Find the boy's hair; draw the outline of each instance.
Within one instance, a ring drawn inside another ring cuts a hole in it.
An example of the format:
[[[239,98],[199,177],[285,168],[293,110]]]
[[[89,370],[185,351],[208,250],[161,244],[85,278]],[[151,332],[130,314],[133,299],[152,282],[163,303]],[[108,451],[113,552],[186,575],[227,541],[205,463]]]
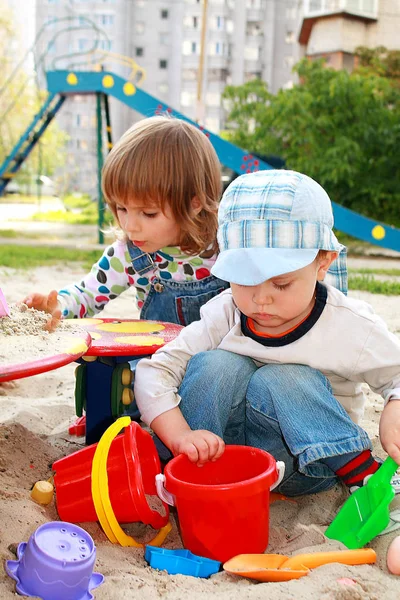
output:
[[[181,230],[180,248],[189,254],[199,254],[211,246],[216,252],[217,211],[221,193],[221,182],[220,165],[212,144],[204,134],[194,126],[182,120],[165,116],[157,116],[141,120],[130,128],[115,145],[105,160],[102,176],[102,187],[105,198],[117,221],[116,204],[129,204],[130,199],[160,206],[162,211],[167,203]],[[193,214],[191,202],[195,196],[201,204],[201,211],[197,214]]]

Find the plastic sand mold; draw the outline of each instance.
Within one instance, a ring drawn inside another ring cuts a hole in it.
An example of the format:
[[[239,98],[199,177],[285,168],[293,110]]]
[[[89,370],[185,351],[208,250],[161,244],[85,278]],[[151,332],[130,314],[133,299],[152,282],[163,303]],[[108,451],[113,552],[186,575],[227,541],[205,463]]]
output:
[[[178,549],[174,550],[155,547],[148,545],[145,551],[145,560],[149,563],[151,567],[160,570],[164,570],[171,574],[180,574],[203,578],[206,578],[218,572],[221,566],[221,562],[199,556],[192,553],[186,549]]]

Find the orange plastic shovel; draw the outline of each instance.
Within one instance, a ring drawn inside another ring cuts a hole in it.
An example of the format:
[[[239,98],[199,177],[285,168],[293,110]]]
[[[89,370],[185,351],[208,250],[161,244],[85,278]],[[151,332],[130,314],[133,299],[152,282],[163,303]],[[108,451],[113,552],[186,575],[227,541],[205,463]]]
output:
[[[374,550],[370,549],[360,549],[358,550],[351,550],[301,554],[290,557],[278,554],[244,554],[233,557],[223,565],[223,569],[232,574],[246,577],[264,582],[278,582],[301,578],[309,573],[309,570],[325,564],[334,563],[334,562],[348,565],[369,564],[376,562],[376,554]]]

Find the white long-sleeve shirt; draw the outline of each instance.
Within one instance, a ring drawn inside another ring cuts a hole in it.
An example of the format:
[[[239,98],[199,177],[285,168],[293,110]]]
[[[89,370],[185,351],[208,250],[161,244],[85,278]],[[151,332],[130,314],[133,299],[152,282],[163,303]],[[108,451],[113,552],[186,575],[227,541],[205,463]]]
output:
[[[361,383],[367,383],[373,391],[382,395],[386,404],[390,399],[400,399],[400,340],[390,332],[384,322],[367,303],[346,296],[332,286],[327,286],[327,296],[325,306],[314,325],[299,338],[280,346],[265,345],[244,334],[241,325],[241,314],[236,306],[230,288],[211,300],[201,308],[201,319],[186,327],[177,338],[159,350],[150,359],[142,359],[137,365],[135,379],[135,397],[144,422],[150,424],[159,415],[179,405],[180,401],[178,390],[185,374],[188,361],[197,353],[218,348],[252,358],[258,366],[270,363],[307,365],[322,372],[330,382],[335,396],[355,423],[359,423],[363,415],[365,399]]]

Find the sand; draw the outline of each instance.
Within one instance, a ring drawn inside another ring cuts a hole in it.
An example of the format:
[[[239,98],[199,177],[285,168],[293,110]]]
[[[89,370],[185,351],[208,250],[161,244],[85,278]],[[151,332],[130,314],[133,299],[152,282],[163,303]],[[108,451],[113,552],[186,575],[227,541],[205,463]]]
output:
[[[47,507],[38,506],[30,499],[30,490],[36,481],[49,478],[52,474],[51,465],[57,459],[83,447],[83,439],[68,435],[68,425],[74,421],[74,370],[76,365],[72,364],[51,372],[20,380],[8,389],[2,389],[0,397],[0,545],[1,555],[0,578],[0,599],[15,599],[15,582],[4,573],[4,559],[14,559],[15,546],[22,541],[27,541],[30,535],[40,524],[58,518],[54,501]],[[391,541],[400,531],[376,538],[370,545],[378,554],[377,564],[352,567],[336,564],[319,567],[302,579],[284,583],[257,583],[221,572],[206,580],[182,576],[170,576],[147,567],[142,549],[124,548],[110,544],[97,523],[83,523],[83,527],[91,534],[97,547],[96,571],[105,574],[105,583],[93,592],[96,600],[128,598],[182,600],[189,596],[193,600],[211,596],[217,600],[243,599],[306,600],[313,598],[324,600],[397,600],[400,595],[400,579],[387,573],[386,552]],[[301,552],[311,552],[340,549],[342,544],[324,538],[324,532],[348,494],[340,485],[329,492],[288,501],[278,501],[270,506],[270,542],[268,551],[288,555]],[[9,303],[21,300],[32,291],[49,291],[77,279],[82,274],[78,267],[42,268],[24,272],[0,268],[0,284]],[[388,323],[391,330],[400,335],[399,299],[358,292],[352,294],[369,301]],[[378,436],[378,424],[383,402],[376,394],[369,393],[364,426],[373,441],[376,453],[384,459]],[[129,291],[106,308],[103,316],[135,318],[133,293]],[[129,532],[147,541],[155,532],[137,523],[129,528]],[[175,521],[174,526],[164,545],[170,548],[182,547]],[[344,577],[353,581],[352,585],[341,582]],[[391,506],[400,508],[400,497]]]

